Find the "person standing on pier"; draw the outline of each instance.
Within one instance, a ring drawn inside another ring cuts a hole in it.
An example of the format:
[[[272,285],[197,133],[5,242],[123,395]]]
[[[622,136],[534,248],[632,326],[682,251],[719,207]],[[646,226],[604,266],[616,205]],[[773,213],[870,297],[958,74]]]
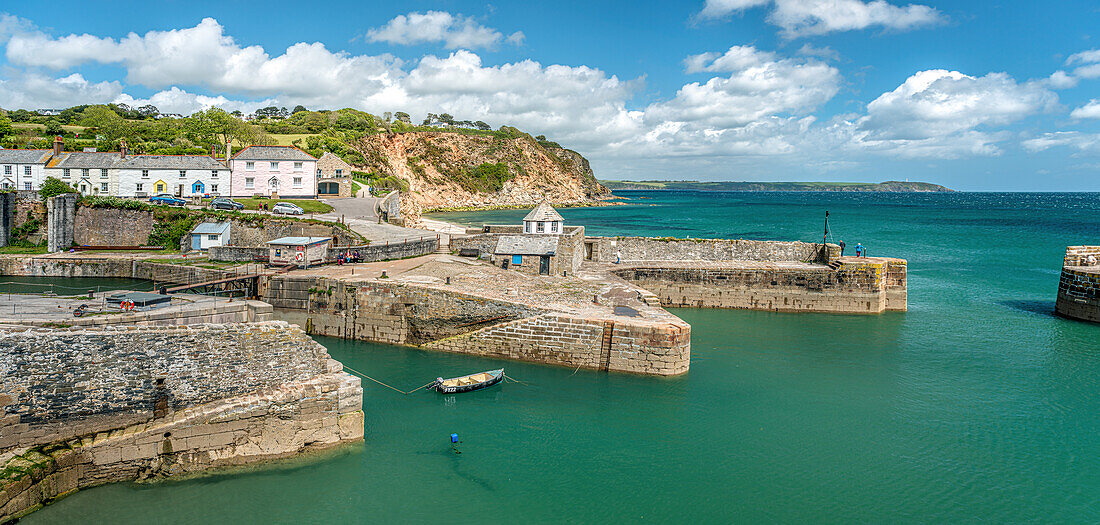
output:
[[[841,250],[841,257],[842,255],[843,257],[846,246],[845,242],[842,240],[840,241],[839,242],[839,246]]]
[[[857,243],[857,246],[855,247],[856,257],[865,257],[865,255],[866,249],[863,247],[861,243]]]

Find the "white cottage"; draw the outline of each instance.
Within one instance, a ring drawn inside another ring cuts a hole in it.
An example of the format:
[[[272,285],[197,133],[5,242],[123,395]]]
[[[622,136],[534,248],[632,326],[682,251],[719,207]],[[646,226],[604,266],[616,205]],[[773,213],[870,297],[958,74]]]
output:
[[[52,156],[52,151],[43,149],[27,149],[17,150],[0,149],[0,189],[38,190],[44,179],[44,167]]]
[[[230,241],[231,227],[231,222],[205,222],[198,225],[191,231],[191,249],[203,251],[213,247],[229,245]]]
[[[540,234],[559,235],[564,232],[564,219],[555,209],[545,202],[540,204],[527,215],[523,218],[524,228],[524,233],[529,234]]]

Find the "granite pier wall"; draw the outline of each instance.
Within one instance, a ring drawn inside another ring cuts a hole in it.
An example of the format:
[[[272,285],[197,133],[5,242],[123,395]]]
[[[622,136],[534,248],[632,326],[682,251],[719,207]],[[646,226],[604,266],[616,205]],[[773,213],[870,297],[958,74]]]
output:
[[[658,238],[652,237],[585,237],[585,259],[596,262],[613,263],[616,259],[616,254],[621,254],[622,261],[744,261],[767,262],[824,262],[821,244],[800,242],[747,240]],[[841,256],[839,245],[827,244],[827,260],[831,261]]]
[[[907,309],[906,262],[898,259],[864,259],[860,262],[844,263],[834,262],[833,266],[787,263],[735,263],[694,266],[642,265],[612,270],[620,277],[650,291],[658,297],[662,306],[674,307],[723,308],[792,312],[881,313],[885,311],[903,311]]]
[[[137,259],[110,257],[92,257],[51,255],[39,257],[27,256],[0,256],[0,275],[58,277],[107,277],[145,279],[160,283],[183,284],[192,284],[231,277],[244,270],[221,270],[154,262]]]
[[[0,522],[18,517],[75,490],[110,482],[161,477],[288,456],[363,439],[362,389],[358,378],[342,372],[342,366],[299,328],[278,322],[250,324],[200,325],[178,328],[111,327],[99,329],[39,330],[0,333],[0,355],[8,365],[0,373]]]
[[[1056,314],[1073,319],[1095,322],[1100,322],[1100,246],[1070,246],[1067,250],[1060,276],[1055,308]],[[1089,264],[1088,256],[1093,256],[1094,265]]]
[[[546,310],[541,308],[410,283],[351,282],[319,277],[284,277],[272,278],[262,299],[275,307],[275,317],[304,326],[308,333],[342,338],[421,347],[452,352],[591,369],[662,375],[672,375],[686,372],[690,361],[690,325],[670,315],[656,320],[609,320]]]

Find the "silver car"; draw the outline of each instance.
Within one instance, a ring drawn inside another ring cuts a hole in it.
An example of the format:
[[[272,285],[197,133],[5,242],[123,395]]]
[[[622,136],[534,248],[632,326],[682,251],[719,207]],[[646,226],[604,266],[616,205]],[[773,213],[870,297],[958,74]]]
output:
[[[286,202],[278,202],[270,209],[273,214],[302,215],[305,211],[300,207],[294,204]]]

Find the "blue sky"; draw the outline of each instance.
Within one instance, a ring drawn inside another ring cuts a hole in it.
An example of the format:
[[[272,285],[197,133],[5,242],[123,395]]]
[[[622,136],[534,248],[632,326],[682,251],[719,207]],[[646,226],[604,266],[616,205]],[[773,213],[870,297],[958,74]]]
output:
[[[0,108],[44,108],[98,102],[155,103],[162,111],[186,113],[212,105],[247,111],[269,104],[323,108],[353,107],[376,113],[405,110],[419,120],[425,113],[447,111],[459,118],[513,125],[551,138],[588,156],[600,178],[731,180],[927,180],[966,190],[1045,191],[1100,191],[1100,15],[1100,3],[1081,1],[1010,3],[961,1],[829,0],[704,0],[689,2],[362,2],[318,2],[304,9],[302,2],[119,2],[89,10],[86,2],[20,3],[0,7]]]

